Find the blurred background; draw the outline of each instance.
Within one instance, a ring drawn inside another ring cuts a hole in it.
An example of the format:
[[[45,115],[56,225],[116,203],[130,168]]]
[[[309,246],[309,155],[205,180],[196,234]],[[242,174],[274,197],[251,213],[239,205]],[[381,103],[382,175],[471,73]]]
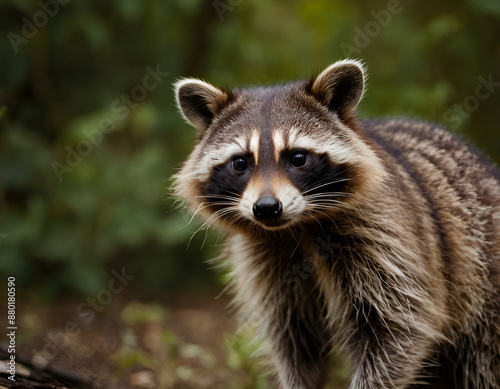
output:
[[[496,162],[500,162],[500,3],[496,0],[445,0],[429,4],[408,0],[361,1],[161,0],[136,1],[4,0],[0,2],[0,281],[1,290],[8,276],[15,277],[17,290],[18,350],[41,365],[56,364],[109,380],[108,387],[269,388],[252,354],[255,348],[236,332],[222,292],[225,275],[205,262],[219,253],[221,236],[203,231],[193,235],[202,223],[175,209],[168,182],[196,140],[195,130],[183,122],[175,106],[172,85],[181,75],[201,78],[226,88],[251,84],[274,83],[309,77],[336,60],[348,57],[363,60],[369,71],[368,90],[359,108],[361,117],[406,116],[440,123],[476,144]],[[347,379],[344,369],[333,372],[337,388]],[[67,322],[76,321],[79,331],[67,332]]]

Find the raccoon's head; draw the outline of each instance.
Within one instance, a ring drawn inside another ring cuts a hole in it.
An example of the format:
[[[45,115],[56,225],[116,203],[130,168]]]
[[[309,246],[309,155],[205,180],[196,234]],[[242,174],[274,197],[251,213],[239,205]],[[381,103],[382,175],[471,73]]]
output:
[[[176,83],[177,102],[184,117],[199,130],[199,140],[181,170],[175,177],[175,193],[189,202],[193,210],[206,216],[209,225],[215,222],[227,227],[249,231],[280,230],[295,225],[321,222],[325,219],[334,220],[335,216],[356,206],[356,201],[378,185],[385,172],[379,159],[364,139],[355,119],[354,111],[363,94],[365,77],[362,65],[357,61],[345,60],[331,65],[312,80],[291,83],[280,86],[238,89],[225,91],[205,82],[194,79],[184,79]]]

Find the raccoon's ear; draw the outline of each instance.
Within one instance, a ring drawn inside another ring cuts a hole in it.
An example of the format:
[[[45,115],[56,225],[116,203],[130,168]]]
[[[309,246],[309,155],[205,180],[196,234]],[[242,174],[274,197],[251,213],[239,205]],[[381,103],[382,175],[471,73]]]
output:
[[[365,73],[363,65],[359,62],[354,60],[342,60],[331,65],[313,79],[310,88],[310,93],[331,110],[336,112],[341,119],[351,114],[360,101],[364,91],[365,77]]]
[[[175,83],[175,87],[176,97],[178,106],[186,120],[202,132],[208,127],[216,115],[228,104],[229,98],[228,93],[208,83],[195,79],[182,79]]]

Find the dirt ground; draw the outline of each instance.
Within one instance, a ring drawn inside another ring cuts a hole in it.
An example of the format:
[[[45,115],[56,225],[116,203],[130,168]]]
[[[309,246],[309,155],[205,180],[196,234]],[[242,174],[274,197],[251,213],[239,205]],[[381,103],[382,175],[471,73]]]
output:
[[[96,388],[117,389],[129,388],[180,389],[269,389],[273,387],[260,362],[255,344],[250,341],[251,333],[236,332],[236,323],[228,309],[228,297],[211,291],[204,294],[191,295],[184,293],[175,294],[160,302],[149,302],[139,301],[133,296],[120,295],[105,307],[96,306],[97,310],[89,309],[89,301],[71,300],[52,305],[18,302],[16,354],[28,359],[35,366],[41,368],[48,366],[78,374],[92,382]],[[332,370],[330,388],[347,388],[348,375],[343,367]]]
[[[19,302],[18,309],[17,353],[28,358],[37,366],[42,368],[48,365],[77,373],[95,383],[97,387],[113,388],[247,388],[268,387],[261,375],[257,362],[249,355],[253,350],[245,350],[246,344],[234,335],[234,323],[227,309],[228,301],[226,297],[215,298],[215,294],[203,296],[179,294],[161,303],[146,303],[122,296],[92,316],[92,311],[81,306],[82,301],[60,303],[52,306]]]

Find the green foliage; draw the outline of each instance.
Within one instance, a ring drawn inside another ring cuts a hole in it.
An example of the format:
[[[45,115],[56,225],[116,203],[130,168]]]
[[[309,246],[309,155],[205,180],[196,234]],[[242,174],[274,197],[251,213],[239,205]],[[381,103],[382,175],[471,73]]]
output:
[[[179,76],[196,76],[224,86],[281,82],[310,75],[345,55],[363,59],[370,72],[368,91],[361,106],[362,116],[407,115],[444,123],[475,142],[496,160],[500,160],[499,116],[500,92],[495,89],[472,110],[452,111],[476,93],[481,77],[500,81],[500,9],[497,1],[484,0],[441,1],[428,8],[407,0],[398,3],[397,12],[388,13],[390,1],[369,2],[291,1],[218,1],[224,7],[216,9],[215,2],[198,0],[152,1],[147,2],[110,0],[106,2],[90,1],[61,4],[56,12],[28,38],[22,31],[42,11],[41,2],[3,1],[0,5],[2,71],[0,75],[0,233],[9,235],[0,242],[0,272],[17,278],[47,299],[69,292],[91,295],[108,284],[108,270],[124,266],[136,277],[133,287],[142,295],[164,293],[179,287],[202,288],[216,279],[203,262],[217,254],[216,237],[210,237],[201,251],[205,233],[198,233],[187,250],[187,243],[199,226],[174,208],[167,189],[169,178],[187,154],[197,134],[182,121],[174,105],[171,85]],[[141,95],[149,69],[158,66],[167,76]],[[53,162],[66,166],[58,175]],[[71,149],[82,157],[77,163]],[[90,151],[81,144],[90,141]]]
[[[260,359],[256,357],[260,345],[254,341],[251,340],[251,330],[247,329],[247,333],[236,335],[227,335],[225,341],[226,347],[228,351],[228,366],[234,370],[241,370],[244,372],[245,380],[241,385],[232,389],[269,389],[270,387],[267,378],[267,374],[262,373],[262,368],[260,364]]]
[[[158,322],[162,322],[165,318],[166,314],[165,310],[160,305],[154,304],[144,304],[134,301],[130,303],[122,310],[121,315],[123,322],[130,326],[133,326],[140,323]]]
[[[221,382],[225,380],[231,383],[233,389],[269,389],[264,377],[260,372],[260,367],[256,358],[249,358],[254,346],[234,336],[228,336],[227,347],[228,363],[219,355],[215,355],[212,349],[183,339],[183,334],[176,333],[165,327],[170,314],[158,304],[146,304],[133,301],[123,308],[121,315],[123,326],[121,330],[121,341],[119,347],[112,356],[116,369],[114,376],[122,380],[139,372],[149,372],[151,387],[162,389],[176,388],[180,386],[190,388],[229,387]]]

